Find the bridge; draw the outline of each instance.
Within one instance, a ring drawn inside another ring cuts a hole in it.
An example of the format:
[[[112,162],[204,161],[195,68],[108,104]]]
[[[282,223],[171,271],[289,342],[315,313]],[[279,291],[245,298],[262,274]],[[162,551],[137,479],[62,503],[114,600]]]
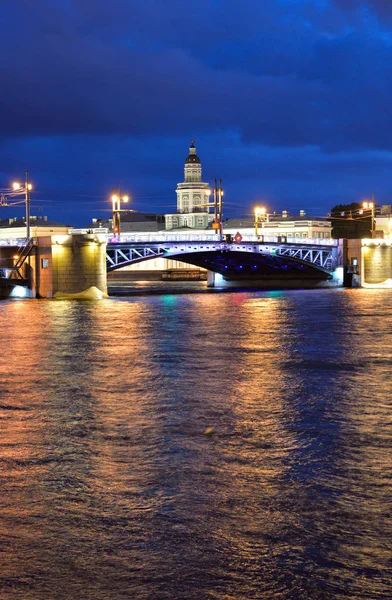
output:
[[[190,234],[123,235],[115,238],[106,229],[71,230],[66,235],[55,235],[27,240],[0,240],[0,295],[15,294],[32,297],[51,297],[57,293],[74,295],[93,288],[102,295],[107,294],[107,273],[126,266],[161,257],[188,263],[208,270],[208,286],[231,287],[249,285],[253,287],[307,287],[341,285],[341,276],[337,274],[342,263],[342,252],[338,241],[330,240],[296,238],[288,241],[275,237],[205,234],[196,235]]]
[[[26,239],[28,238],[19,239],[13,238],[11,239],[0,239],[0,297],[6,297],[15,295],[17,297],[25,297],[29,296],[29,279],[27,275],[26,262],[32,252],[35,245],[34,238]]]
[[[209,235],[123,235],[117,238],[108,237],[106,253],[107,268],[108,272],[130,265],[160,257],[173,259],[192,264],[220,274],[224,279],[256,280],[261,278],[276,279],[314,279],[327,280],[332,279],[336,268],[341,265],[342,259],[338,241],[301,238],[296,238],[289,242],[283,242],[280,237]]]

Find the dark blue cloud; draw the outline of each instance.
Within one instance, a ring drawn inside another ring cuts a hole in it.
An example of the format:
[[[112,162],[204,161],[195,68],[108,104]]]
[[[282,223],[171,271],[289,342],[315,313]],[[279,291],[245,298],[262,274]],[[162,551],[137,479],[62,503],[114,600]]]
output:
[[[381,200],[388,201],[389,187],[386,164],[391,150],[392,112],[390,106],[392,80],[389,67],[392,59],[391,8],[380,0],[241,0],[203,0],[186,4],[181,0],[132,0],[34,0],[14,0],[1,9],[2,49],[0,111],[2,138],[0,152],[3,183],[27,165],[39,181],[37,199],[60,216],[78,210],[77,223],[107,206],[105,199],[112,185],[122,184],[132,192],[139,209],[174,210],[175,202],[174,187],[181,177],[189,139],[195,136],[208,180],[222,175],[232,196],[232,211],[250,210],[251,203],[263,195],[278,206],[288,203],[320,212],[328,210],[331,199],[353,201],[358,194],[375,191]]]

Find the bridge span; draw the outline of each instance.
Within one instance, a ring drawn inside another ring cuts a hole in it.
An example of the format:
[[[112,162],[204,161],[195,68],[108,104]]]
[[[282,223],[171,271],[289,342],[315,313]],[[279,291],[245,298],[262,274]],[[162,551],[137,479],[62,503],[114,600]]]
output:
[[[126,266],[160,257],[178,260],[208,270],[208,286],[231,287],[285,288],[290,287],[320,287],[342,285],[341,271],[342,259],[341,247],[337,241],[299,238],[288,242],[279,237],[235,236],[211,234],[189,235],[185,234],[129,235],[113,238],[113,234],[101,229],[88,230],[72,230],[66,235],[55,235],[27,240],[1,240],[0,245],[0,277],[3,281],[3,292],[9,294],[9,289],[23,288],[28,296],[52,297],[58,293],[74,295],[93,288],[103,295],[107,294],[107,273]]]
[[[282,284],[298,280],[302,283],[333,280],[337,268],[342,265],[342,254],[338,241],[300,238],[287,242],[278,237],[206,235],[123,235],[117,238],[109,237],[106,250],[107,272],[159,257],[178,260],[203,268],[220,275],[220,281],[249,281],[262,283],[268,281]]]

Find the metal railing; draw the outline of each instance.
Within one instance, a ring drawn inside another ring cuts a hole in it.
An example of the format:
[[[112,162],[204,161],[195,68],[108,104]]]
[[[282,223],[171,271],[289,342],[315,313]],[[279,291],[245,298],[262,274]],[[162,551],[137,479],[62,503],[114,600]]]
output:
[[[28,241],[27,238],[7,238],[5,239],[0,239],[0,246],[1,246],[22,247],[26,245],[27,241]]]
[[[0,264],[0,278],[5,279],[10,279],[25,280],[21,272],[21,269],[36,244],[36,238],[24,238],[20,239],[14,238],[0,240],[0,246],[5,247],[12,247],[17,249],[17,255],[12,258],[6,258],[3,260],[8,261],[12,260],[15,261],[13,265],[4,266],[3,264]],[[27,279],[26,284],[27,286]]]
[[[84,234],[82,235],[89,234],[102,234],[109,235],[109,229],[107,228],[100,227],[98,228],[86,228],[76,229],[72,228],[68,230],[68,234]]]
[[[123,234],[119,236],[114,236],[110,233],[107,240],[109,244],[134,243],[153,243],[176,242],[223,242],[236,243],[235,236],[230,234],[134,234]],[[292,237],[282,239],[284,236],[269,236],[243,235],[239,243],[263,243],[284,244],[328,246],[334,247],[338,245],[338,240],[317,238],[302,238]]]
[[[176,242],[235,242],[234,235],[230,234],[172,234],[168,233],[148,234],[123,234],[120,236],[115,236],[106,228],[96,228],[92,229],[70,229],[69,234],[100,234],[105,235],[107,242],[111,244],[122,243],[153,243]],[[338,244],[338,240],[317,238],[302,238],[296,237],[243,235],[240,242],[284,244],[330,246],[335,248]],[[27,242],[27,238],[5,238],[0,240],[0,246],[24,247]]]

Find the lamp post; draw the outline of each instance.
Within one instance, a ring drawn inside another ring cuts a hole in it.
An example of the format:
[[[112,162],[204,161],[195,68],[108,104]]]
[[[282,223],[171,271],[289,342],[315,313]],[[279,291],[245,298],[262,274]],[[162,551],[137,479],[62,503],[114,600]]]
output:
[[[371,211],[371,236],[373,239],[374,235],[374,228],[375,222],[374,224],[375,210],[375,205],[374,201],[370,202],[366,201],[362,203],[362,207]]]
[[[221,236],[223,233],[223,196],[222,179],[220,179],[220,183],[218,192],[219,202],[219,232]]]
[[[223,202],[223,198],[222,179],[220,179],[219,186],[218,188],[217,179],[214,179],[214,220],[212,226],[216,233],[222,235],[223,231],[223,210],[222,206]]]
[[[16,196],[23,193],[25,194],[26,214],[26,237],[28,241],[30,238],[30,192],[32,188],[32,184],[29,181],[28,175],[28,171],[26,169],[25,176],[25,181],[24,185],[18,182],[14,182],[11,186]]]
[[[258,226],[259,222],[264,221],[266,217],[266,208],[264,207],[256,207],[254,211],[255,219],[255,234],[258,235]]]
[[[121,202],[125,202],[125,203],[129,201],[129,196],[125,195],[121,196],[118,188],[117,193],[112,193],[111,200],[112,200],[113,230],[114,234],[118,236],[120,235],[121,231],[120,213],[122,212],[121,207]]]

